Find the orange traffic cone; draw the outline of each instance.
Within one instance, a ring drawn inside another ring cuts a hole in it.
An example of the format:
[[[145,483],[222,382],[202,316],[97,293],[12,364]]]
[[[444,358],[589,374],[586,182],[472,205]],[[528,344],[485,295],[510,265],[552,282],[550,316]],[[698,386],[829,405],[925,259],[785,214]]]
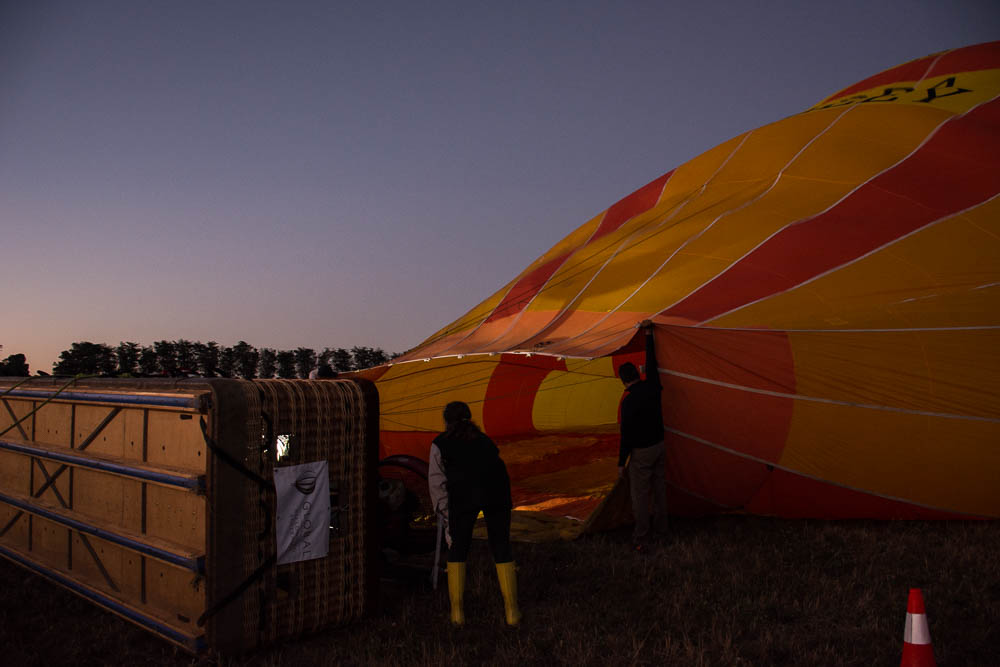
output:
[[[901,667],[936,667],[924,604],[920,588],[910,588],[904,634],[904,645],[902,654]]]

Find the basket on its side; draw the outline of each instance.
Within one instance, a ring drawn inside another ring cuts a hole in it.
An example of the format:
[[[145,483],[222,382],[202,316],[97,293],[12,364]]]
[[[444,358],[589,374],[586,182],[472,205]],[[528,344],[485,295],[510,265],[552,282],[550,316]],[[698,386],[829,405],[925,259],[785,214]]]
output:
[[[63,378],[5,378],[0,383],[0,555],[191,651],[242,652],[274,641],[349,621],[363,615],[373,602],[377,580],[374,570],[375,473],[378,447],[378,398],[372,383],[349,380],[288,381],[205,379],[176,380],[74,380]],[[274,467],[321,460],[328,461],[332,506],[328,556],[319,559],[276,565]]]

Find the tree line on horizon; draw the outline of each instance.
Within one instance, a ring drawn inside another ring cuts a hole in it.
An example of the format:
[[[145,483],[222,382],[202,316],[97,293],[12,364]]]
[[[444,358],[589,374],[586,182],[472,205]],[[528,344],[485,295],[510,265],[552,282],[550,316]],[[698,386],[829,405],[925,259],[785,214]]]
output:
[[[29,368],[24,354],[13,354],[0,361],[0,376],[14,376],[25,377],[30,375]],[[2,345],[0,345],[0,350],[2,350]]]
[[[61,376],[94,375],[113,377],[185,377],[192,376],[252,379],[263,378],[306,379],[314,368],[326,363],[337,372],[353,371],[380,365],[399,355],[389,355],[380,348],[356,346],[349,349],[328,347],[318,352],[311,348],[299,347],[294,350],[259,349],[242,340],[230,347],[211,341],[207,343],[179,339],[174,341],[162,340],[145,347],[134,342],[122,341],[116,347],[88,341],[76,342],[60,353],[59,361],[53,364],[52,374]],[[18,356],[22,365],[14,369],[22,372],[3,373],[5,366],[0,366],[0,375],[28,375],[28,368],[23,355],[12,355],[3,364]]]

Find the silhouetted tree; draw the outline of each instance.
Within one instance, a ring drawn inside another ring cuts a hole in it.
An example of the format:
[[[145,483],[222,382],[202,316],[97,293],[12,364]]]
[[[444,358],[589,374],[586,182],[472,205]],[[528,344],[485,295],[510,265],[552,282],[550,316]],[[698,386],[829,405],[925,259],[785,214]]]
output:
[[[102,343],[98,357],[98,373],[103,376],[114,376],[117,368],[117,359],[113,349],[109,346]]]
[[[369,347],[359,346],[355,346],[351,348],[352,361],[355,368],[359,370],[364,369],[369,367],[369,353],[372,349]]]
[[[205,377],[216,377],[219,363],[220,352],[218,344],[214,341],[209,341],[207,344],[195,343],[195,352],[199,374]]]
[[[26,361],[26,355],[18,353],[9,356],[0,362],[0,376],[26,377],[30,375],[29,367]]]
[[[346,372],[354,369],[352,356],[345,348],[337,348],[333,350],[330,362],[334,369],[339,372]]]
[[[381,348],[362,347],[356,346],[351,349],[354,365],[357,370],[374,367],[389,361],[388,357]]]
[[[150,346],[145,346],[140,349],[138,363],[139,371],[142,376],[150,376],[157,375],[160,371],[155,350]]]
[[[226,346],[220,347],[219,360],[217,372],[220,377],[226,378],[230,378],[234,377],[236,369],[236,357],[233,348]]]
[[[190,341],[183,339],[179,339],[174,342],[175,360],[179,375],[198,374],[198,362],[195,344]]]
[[[128,342],[122,341],[115,349],[115,354],[117,361],[117,365],[116,374],[120,376],[130,376],[135,375],[138,371],[138,363],[140,351],[140,346],[134,342]]]
[[[277,366],[277,373],[279,378],[287,379],[291,379],[296,377],[295,353],[291,351],[279,351],[276,356]]]
[[[270,348],[261,348],[259,352],[258,377],[266,379],[274,378],[277,368],[277,354],[275,350]]]
[[[176,347],[172,341],[161,340],[154,342],[153,347],[156,353],[158,366],[162,374],[173,377],[177,375],[178,369],[176,355]]]
[[[248,380],[254,379],[257,375],[257,368],[259,360],[259,352],[252,346],[246,342],[241,340],[232,348],[235,362],[235,369],[239,376]]]
[[[57,375],[96,375],[100,374],[109,375],[113,374],[117,365],[114,352],[108,345],[85,341],[71,343],[71,349],[60,352],[60,360],[53,365],[53,373]]]
[[[314,350],[310,348],[300,347],[294,351],[296,368],[298,377],[303,379],[308,378],[310,372],[316,365],[316,354]]]

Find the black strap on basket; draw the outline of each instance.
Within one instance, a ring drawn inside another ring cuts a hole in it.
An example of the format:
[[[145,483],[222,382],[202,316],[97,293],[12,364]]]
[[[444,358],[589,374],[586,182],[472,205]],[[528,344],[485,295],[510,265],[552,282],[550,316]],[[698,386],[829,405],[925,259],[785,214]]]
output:
[[[243,595],[249,587],[256,583],[276,562],[277,554],[272,554],[266,559],[242,582],[234,589],[205,611],[197,620],[197,627],[203,627],[207,620],[229,604]],[[221,460],[250,480],[257,484],[261,491],[273,490],[273,485],[217,445],[208,432],[207,423],[204,417],[200,417],[200,425],[206,446]],[[272,521],[270,509],[262,497],[261,504],[264,510],[265,524],[262,533],[257,537],[262,538],[270,530]],[[270,431],[272,422],[266,414],[261,414]]]
[[[197,627],[203,627],[206,621],[217,613],[223,608],[241,596],[248,588],[259,580],[270,568],[275,562],[277,557],[276,554],[272,554],[246,579],[242,583],[207,610],[197,619]]]
[[[206,444],[211,451],[223,461],[265,490],[272,488],[272,484],[248,468],[241,462],[217,445],[209,434],[205,417],[200,417],[200,424],[203,436]]]

